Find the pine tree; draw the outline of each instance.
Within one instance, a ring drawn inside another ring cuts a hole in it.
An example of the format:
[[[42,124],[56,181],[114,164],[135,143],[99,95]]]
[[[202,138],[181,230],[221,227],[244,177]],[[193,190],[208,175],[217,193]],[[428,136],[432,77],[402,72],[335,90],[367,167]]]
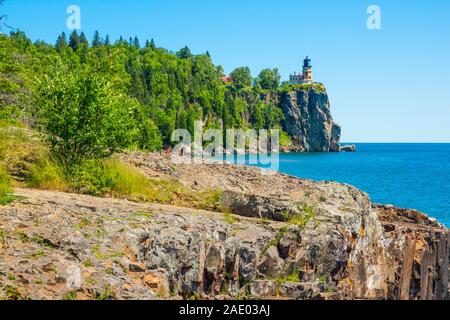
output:
[[[74,30],[70,36],[69,41],[69,48],[70,46],[75,53],[78,49],[80,45],[80,39],[77,32],[75,31]]]
[[[109,35],[106,35],[104,43],[105,46],[109,46],[111,44]]]
[[[61,51],[68,46],[65,32],[63,32],[57,39],[55,46],[58,52],[62,52]]]
[[[95,31],[92,43],[92,47],[99,47],[102,43],[100,36],[98,31]]]
[[[150,48],[155,49],[156,47],[154,39],[152,38],[150,42]]]
[[[84,33],[85,32],[81,32],[79,39],[81,45],[82,44],[87,44],[85,45],[89,46],[89,43]]]
[[[193,56],[190,50],[186,45],[185,47],[179,50],[176,54],[178,58],[183,59],[188,59],[192,57]]]
[[[137,36],[136,35],[133,41],[133,44],[136,49],[140,49],[140,44],[139,40]]]

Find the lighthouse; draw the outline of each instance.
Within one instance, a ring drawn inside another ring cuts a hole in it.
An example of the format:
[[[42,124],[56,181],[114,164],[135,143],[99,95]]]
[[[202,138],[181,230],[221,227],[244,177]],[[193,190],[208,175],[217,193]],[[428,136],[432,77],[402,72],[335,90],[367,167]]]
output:
[[[303,68],[302,73],[297,74],[296,71],[295,73],[290,75],[290,84],[298,84],[313,83],[313,74],[312,69],[311,60],[308,56],[304,59],[303,64]]]
[[[308,56],[304,59],[303,70],[303,83],[311,83],[313,82],[312,69],[311,62],[311,58],[310,60]]]

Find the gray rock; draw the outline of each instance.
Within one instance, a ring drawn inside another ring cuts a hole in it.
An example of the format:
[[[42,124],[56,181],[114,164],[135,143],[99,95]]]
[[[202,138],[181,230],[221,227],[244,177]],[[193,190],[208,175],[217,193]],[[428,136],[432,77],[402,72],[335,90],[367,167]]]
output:
[[[254,280],[250,285],[250,293],[252,296],[266,298],[275,297],[277,294],[277,286],[275,282],[276,281],[268,280]]]
[[[271,277],[275,277],[280,274],[283,264],[283,260],[279,256],[278,251],[276,246],[271,246],[263,256],[259,262],[257,267],[258,271],[261,275]]]
[[[281,107],[285,116],[285,120],[283,124],[283,128],[291,138],[293,142],[293,150],[301,152],[322,152],[339,151],[338,147],[341,133],[341,129],[332,119],[329,100],[326,92],[320,92],[312,88],[308,90],[300,90],[289,92],[285,92],[281,94]]]
[[[344,145],[346,146],[341,146],[340,149],[341,152],[355,152],[356,150],[356,146],[354,145]]]

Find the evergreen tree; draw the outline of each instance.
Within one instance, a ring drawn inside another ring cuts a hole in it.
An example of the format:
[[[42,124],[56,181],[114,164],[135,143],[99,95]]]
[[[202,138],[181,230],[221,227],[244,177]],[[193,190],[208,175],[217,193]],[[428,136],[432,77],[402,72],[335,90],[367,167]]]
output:
[[[176,54],[178,58],[183,59],[188,59],[192,57],[193,56],[190,49],[186,46],[183,48],[179,50]]]
[[[139,40],[137,36],[136,35],[133,41],[133,44],[136,49],[140,49],[140,44]]]
[[[59,36],[58,36],[55,46],[58,52],[64,51],[62,50],[68,46],[67,41],[66,35],[65,32],[61,32],[63,33]]]
[[[101,44],[101,39],[98,31],[95,31],[94,36],[92,42],[92,47],[99,47],[102,43]]]
[[[109,46],[111,44],[110,41],[110,36],[108,35],[106,35],[104,43],[104,45]]]
[[[70,46],[75,53],[78,49],[80,45],[80,39],[78,33],[75,31],[73,31],[70,36],[69,39],[69,48]]]
[[[155,49],[156,47],[154,39],[152,38],[150,42],[150,48]]]
[[[89,43],[84,33],[85,32],[81,32],[79,39],[81,45],[82,44],[87,44],[85,45],[89,46]]]

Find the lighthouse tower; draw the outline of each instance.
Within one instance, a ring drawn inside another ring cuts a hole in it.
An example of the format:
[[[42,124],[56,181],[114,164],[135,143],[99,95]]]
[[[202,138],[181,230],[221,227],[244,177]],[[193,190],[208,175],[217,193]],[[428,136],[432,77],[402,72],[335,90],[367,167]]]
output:
[[[310,60],[308,56],[304,59],[303,69],[304,70],[300,73],[293,72],[295,73],[290,75],[290,84],[296,85],[297,84],[313,83],[313,75],[311,63],[311,58]]]
[[[312,83],[313,81],[313,76],[311,62],[311,58],[310,60],[308,56],[304,59],[303,70],[303,83]]]

